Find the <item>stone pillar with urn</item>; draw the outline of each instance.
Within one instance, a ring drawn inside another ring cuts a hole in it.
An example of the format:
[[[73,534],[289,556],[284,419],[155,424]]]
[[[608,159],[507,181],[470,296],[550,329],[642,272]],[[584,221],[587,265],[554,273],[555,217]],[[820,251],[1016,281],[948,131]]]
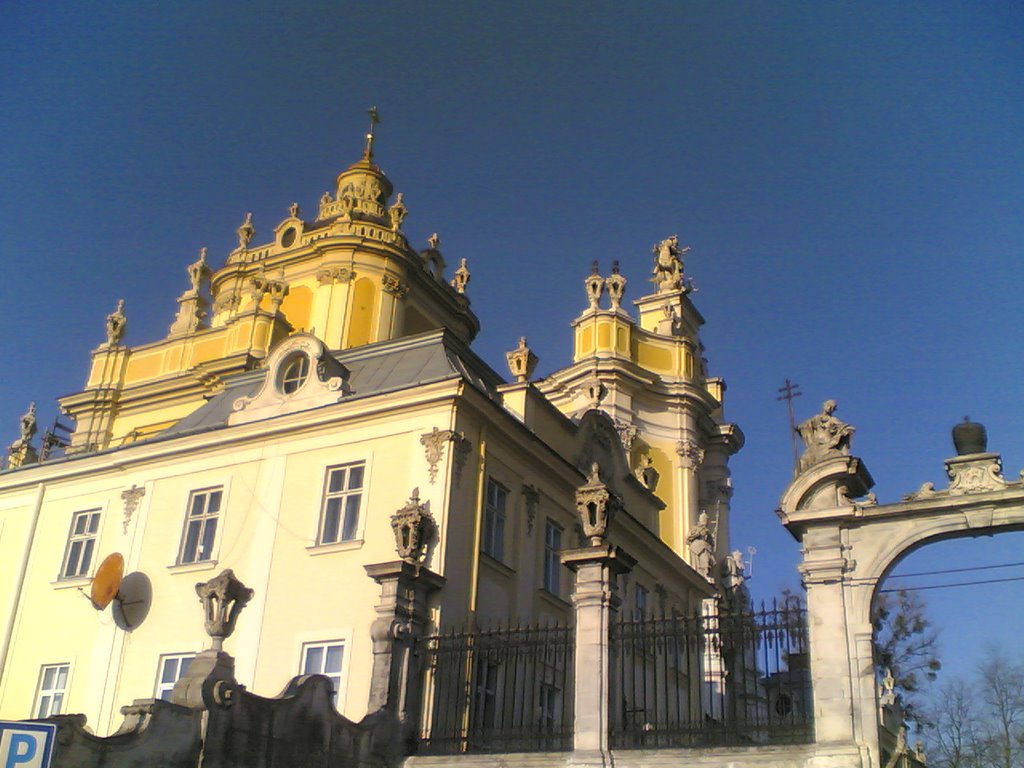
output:
[[[227,702],[235,685],[234,672],[234,658],[222,650],[224,640],[232,634],[241,611],[253,596],[254,592],[237,579],[231,569],[226,569],[209,581],[196,584],[196,592],[203,607],[205,629],[211,639],[211,647],[197,654],[190,664],[188,670],[176,683],[171,694],[171,702],[194,710],[207,709],[206,698],[210,698],[220,705]]]
[[[622,501],[601,479],[599,466],[594,462],[587,483],[576,490],[576,504],[584,535],[589,539],[589,546],[563,551],[561,561],[576,574],[576,583],[572,598],[575,612],[574,727],[572,765],[611,766],[609,733],[614,724],[615,710],[612,703],[619,699],[615,687],[610,631],[619,607],[618,577],[631,571],[637,561],[621,549],[606,542],[608,529]]]
[[[418,489],[414,489],[409,502],[392,516],[391,523],[395,537],[398,560],[364,566],[366,573],[381,586],[380,600],[375,607],[377,618],[371,625],[371,637],[373,644],[373,664],[367,712],[385,710],[399,720],[406,748],[414,745],[420,717],[422,670],[419,663],[418,642],[424,635],[429,621],[428,597],[443,586],[445,579],[424,566],[429,546],[436,532],[436,526],[426,503],[421,503]]]

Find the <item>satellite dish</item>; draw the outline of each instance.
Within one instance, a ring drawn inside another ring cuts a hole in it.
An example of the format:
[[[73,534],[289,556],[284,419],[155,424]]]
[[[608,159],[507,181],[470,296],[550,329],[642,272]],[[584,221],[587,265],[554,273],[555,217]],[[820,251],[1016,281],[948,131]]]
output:
[[[152,601],[152,587],[150,579],[144,574],[138,571],[124,576],[124,558],[120,553],[114,552],[106,557],[98,568],[92,582],[89,596],[95,610],[101,611],[113,603],[111,610],[116,625],[126,631],[131,631],[142,623],[148,615]]]
[[[123,579],[124,569],[124,558],[120,553],[114,552],[106,557],[98,568],[92,582],[89,596],[94,608],[100,611],[106,608],[117,595]]]
[[[125,631],[131,631],[141,625],[149,613],[152,601],[152,587],[150,579],[144,573],[134,572],[124,576],[112,607],[112,615],[117,626]]]

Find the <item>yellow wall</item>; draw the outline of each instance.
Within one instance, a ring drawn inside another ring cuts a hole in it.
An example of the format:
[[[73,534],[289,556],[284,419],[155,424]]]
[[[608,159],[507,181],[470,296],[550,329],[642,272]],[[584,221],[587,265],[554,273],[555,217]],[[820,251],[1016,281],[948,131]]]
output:
[[[359,278],[354,283],[350,313],[348,338],[345,347],[357,346],[371,342],[377,289],[369,278]]]

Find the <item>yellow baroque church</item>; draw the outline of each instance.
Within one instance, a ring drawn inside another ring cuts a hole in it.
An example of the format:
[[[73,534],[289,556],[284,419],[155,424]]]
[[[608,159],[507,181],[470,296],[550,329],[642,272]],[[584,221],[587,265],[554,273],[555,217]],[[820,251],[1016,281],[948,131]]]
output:
[[[542,379],[533,379],[536,359],[524,338],[508,355],[510,380],[491,369],[470,347],[480,327],[469,300],[467,261],[451,270],[434,238],[418,252],[402,233],[406,204],[374,160],[372,128],[361,158],[339,174],[311,220],[294,203],[267,243],[255,243],[251,216],[238,228],[239,242],[218,270],[208,267],[206,249],[187,270],[189,280],[166,338],[129,347],[123,303],[107,318],[107,340],[93,351],[84,389],[59,401],[76,424],[63,452],[34,449],[35,417],[27,413],[0,478],[0,719],[21,719],[83,712],[95,733],[116,731],[126,701],[166,698],[208,640],[197,617],[196,585],[229,568],[253,593],[228,642],[238,680],[253,692],[273,696],[296,674],[320,673],[331,679],[337,711],[356,721],[372,708],[373,627],[390,563],[432,574],[424,599],[430,631],[513,620],[568,622],[574,574],[560,562],[560,552],[583,545],[575,494],[597,483],[622,499],[607,537],[638,560],[625,582],[623,605],[626,610],[692,613],[718,592],[729,549],[730,456],[743,446],[743,434],[723,416],[724,381],[709,376],[699,336],[703,318],[691,302],[682,249],[674,236],[657,244],[651,266],[652,292],[624,307],[626,279],[618,270],[585,278],[586,306],[575,320],[571,364]],[[139,605],[98,611],[88,598],[99,564],[117,552]]]

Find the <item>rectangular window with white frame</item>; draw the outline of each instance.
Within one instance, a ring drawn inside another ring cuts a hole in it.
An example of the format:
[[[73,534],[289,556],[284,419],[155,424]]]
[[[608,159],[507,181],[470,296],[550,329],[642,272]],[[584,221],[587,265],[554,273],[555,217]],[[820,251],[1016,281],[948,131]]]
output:
[[[100,510],[90,510],[73,513],[70,530],[60,573],[60,579],[72,579],[88,576],[92,562],[100,519]]]
[[[504,562],[505,542],[506,513],[508,489],[490,477],[487,484],[482,547],[483,552],[500,561]]]
[[[70,664],[66,663],[41,666],[39,684],[33,710],[33,718],[45,718],[60,714],[63,712],[70,668]]]
[[[547,519],[545,525],[545,544],[543,568],[543,586],[546,591],[554,595],[560,595],[560,571],[561,567],[560,552],[562,545],[562,536],[563,528],[552,520]]]
[[[365,479],[365,461],[327,468],[320,524],[317,543],[322,545],[355,540],[358,534]]]
[[[189,498],[182,540],[178,560],[179,564],[195,563],[212,560],[223,494],[223,487],[216,487],[193,491]]]
[[[157,679],[154,696],[157,699],[170,700],[172,690],[179,679],[184,676],[188,669],[190,664],[195,657],[195,653],[182,653],[162,655],[159,662]]]
[[[307,643],[303,645],[301,673],[305,675],[319,674],[328,677],[331,681],[333,688],[333,706],[338,707],[342,681],[342,666],[344,659],[344,641],[338,640],[321,642]]]

